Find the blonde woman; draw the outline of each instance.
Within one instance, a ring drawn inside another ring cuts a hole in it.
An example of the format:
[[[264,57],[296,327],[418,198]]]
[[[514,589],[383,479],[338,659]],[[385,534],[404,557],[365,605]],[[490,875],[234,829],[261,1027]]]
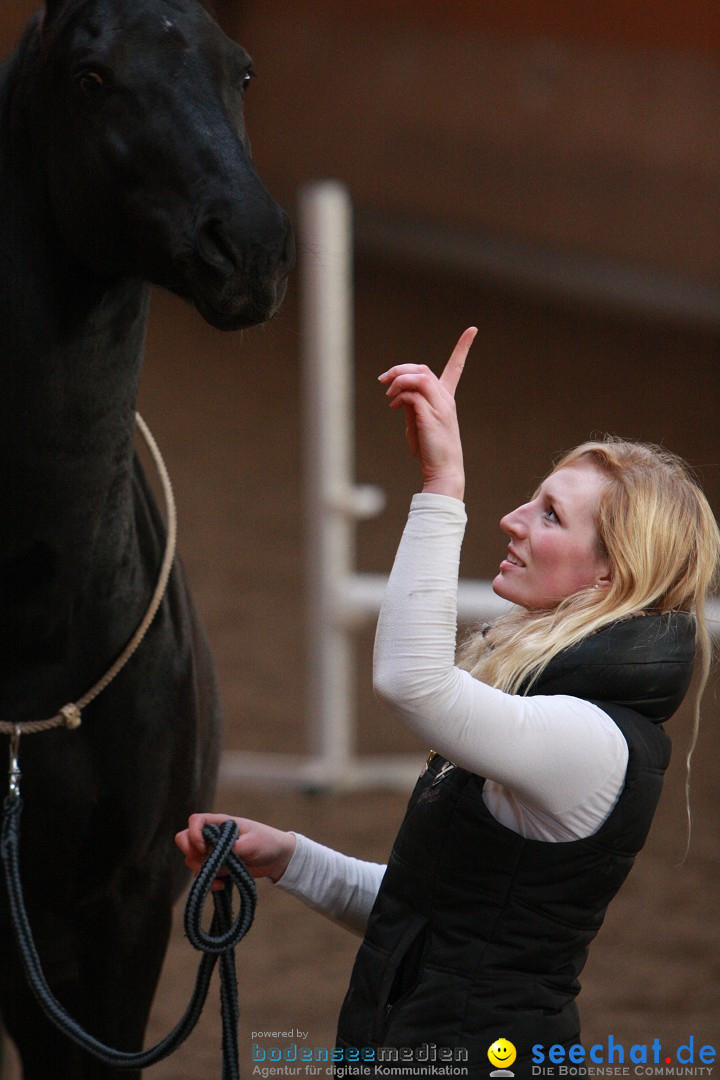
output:
[[[386,867],[351,859],[302,837],[240,818],[236,850],[257,877],[265,876],[363,937],[339,1020],[337,1045],[346,1062],[393,1061],[393,1075],[418,1076],[421,1062],[451,1060],[470,1077],[487,1077],[493,1066],[509,1066],[517,1079],[539,1074],[549,1060],[582,1069],[585,1058],[575,1000],[589,945],[647,836],[671,753],[664,726],[688,691],[697,652],[700,697],[711,657],[704,605],[720,560],[720,535],[706,499],[680,459],[657,448],[616,440],[586,443],[563,457],[529,501],[501,519],[508,547],[492,587],[515,607],[468,640],[455,660],[458,563],[465,524],[463,456],[453,397],[476,330],[464,332],[440,378],[417,364],[394,367],[380,377],[394,408],[405,408],[408,443],[420,462],[423,485],[412,506],[388,584],[376,635],[374,688],[396,716],[432,748]],[[191,868],[203,858],[202,826],[227,815],[198,814],[177,840]]]

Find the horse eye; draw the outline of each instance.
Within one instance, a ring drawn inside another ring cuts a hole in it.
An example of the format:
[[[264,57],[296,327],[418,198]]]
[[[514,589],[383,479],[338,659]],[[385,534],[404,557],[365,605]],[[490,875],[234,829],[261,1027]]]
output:
[[[251,67],[244,73],[242,81],[242,89],[243,93],[247,90],[249,86],[251,81],[257,75]]]
[[[84,70],[78,74],[77,79],[78,84],[83,91],[89,93],[93,93],[105,88],[105,80],[97,71],[89,70]]]

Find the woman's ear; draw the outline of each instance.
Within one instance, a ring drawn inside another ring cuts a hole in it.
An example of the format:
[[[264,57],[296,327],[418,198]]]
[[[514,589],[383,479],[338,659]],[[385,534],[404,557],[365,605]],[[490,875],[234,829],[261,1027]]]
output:
[[[610,587],[612,580],[611,566],[609,556],[605,550],[601,553],[597,553],[595,568],[595,575],[593,581],[594,588],[605,589]]]
[[[609,567],[605,567],[596,577],[595,586],[596,588],[605,589],[610,587],[611,583],[611,576]]]

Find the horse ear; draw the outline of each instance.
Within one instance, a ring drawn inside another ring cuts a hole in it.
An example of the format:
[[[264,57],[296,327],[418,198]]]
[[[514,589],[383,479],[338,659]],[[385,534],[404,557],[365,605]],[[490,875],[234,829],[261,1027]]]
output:
[[[65,3],[65,0],[45,0],[45,6],[44,23],[49,23],[54,19]]]

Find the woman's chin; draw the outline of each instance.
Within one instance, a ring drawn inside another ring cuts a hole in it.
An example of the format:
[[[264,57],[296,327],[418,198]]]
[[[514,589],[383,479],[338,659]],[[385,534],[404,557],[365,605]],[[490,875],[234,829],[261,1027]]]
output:
[[[496,595],[502,599],[515,603],[517,602],[514,597],[512,588],[501,570],[492,581],[492,588]]]
[[[496,576],[492,583],[492,588],[495,594],[501,599],[520,607],[531,608],[533,604],[528,604],[526,597],[523,597],[522,592],[513,586],[513,583],[501,570]]]

